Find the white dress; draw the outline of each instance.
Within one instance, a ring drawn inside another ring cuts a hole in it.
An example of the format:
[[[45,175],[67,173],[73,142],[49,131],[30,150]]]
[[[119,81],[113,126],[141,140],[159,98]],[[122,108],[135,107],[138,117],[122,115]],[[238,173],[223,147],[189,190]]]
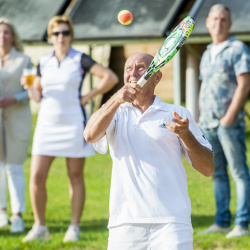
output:
[[[33,141],[32,155],[41,155],[65,157],[73,157],[78,158],[91,156],[95,154],[92,145],[84,140],[83,133],[87,119],[85,110],[80,104],[80,95],[83,79],[86,73],[92,66],[95,62],[88,56],[70,48],[70,49],[66,57],[59,63],[57,59],[54,55],[54,52],[41,58],[39,64],[38,71],[38,75],[41,75],[42,98],[35,131]]]

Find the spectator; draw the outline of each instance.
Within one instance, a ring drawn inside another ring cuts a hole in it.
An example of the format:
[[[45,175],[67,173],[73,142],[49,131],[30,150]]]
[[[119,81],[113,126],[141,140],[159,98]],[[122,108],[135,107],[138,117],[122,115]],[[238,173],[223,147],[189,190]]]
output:
[[[206,21],[206,25],[212,38],[213,43],[209,45],[202,57],[200,68],[200,77],[202,81],[199,102],[200,113],[199,120],[199,124],[204,134],[211,144],[213,148],[215,160],[215,171],[213,175],[214,192],[216,204],[216,210],[215,223],[203,232],[200,234],[221,233],[229,232],[226,237],[228,238],[246,235],[250,235],[248,228],[250,216],[250,181],[249,170],[246,161],[245,127],[244,116],[244,105],[249,94],[250,82],[250,57],[248,48],[234,37],[230,37],[229,32],[231,25],[230,10],[225,6],[221,4],[217,4],[211,7]],[[235,223],[235,228],[231,231],[230,225],[232,216],[229,208],[230,198],[230,184],[227,169],[227,164],[229,164],[229,168],[236,185],[237,205]]]
[[[153,58],[152,56],[142,53],[138,53],[128,58],[125,64],[124,73],[124,79],[125,85],[101,108],[92,115],[86,127],[84,134],[87,141],[94,143],[96,150],[102,153],[106,153],[109,144],[113,164],[110,197],[109,240],[108,250],[149,249],[193,249],[192,227],[190,218],[191,206],[188,194],[185,168],[182,163],[182,153],[194,168],[205,176],[211,176],[214,170],[213,163],[213,156],[210,144],[204,139],[200,130],[189,112],[183,107],[162,102],[154,93],[154,89],[161,79],[163,73],[159,71],[152,76],[142,89],[137,83],[141,76],[145,73]]]
[[[84,106],[91,98],[100,93],[104,93],[113,87],[118,81],[117,76],[109,69],[97,63],[88,56],[73,49],[71,45],[74,35],[72,22],[70,18],[66,16],[56,16],[51,19],[48,25],[47,34],[54,47],[54,51],[48,55],[41,57],[38,68],[38,72],[32,87],[28,88],[25,77],[22,77],[22,84],[28,89],[29,97],[41,104],[33,141],[32,155],[30,179],[30,194],[35,221],[36,222],[23,241],[44,240],[49,240],[49,231],[45,224],[46,188],[45,184],[50,167],[55,157],[66,157],[68,174],[70,183],[70,193],[72,212],[71,222],[66,233],[63,242],[70,242],[77,241],[79,237],[79,224],[84,204],[85,196],[85,191],[83,175],[83,169],[85,158],[93,155],[94,151],[91,144],[87,143],[83,138],[83,132],[87,119]],[[99,85],[84,96],[80,96],[81,84],[83,78],[88,71],[101,79]]]
[[[7,178],[10,195],[11,209],[13,216],[10,218],[11,224],[10,232],[14,233],[21,232],[25,230],[22,214],[25,210],[25,182],[23,170],[23,164],[26,158],[30,141],[31,129],[31,114],[29,104],[28,92],[20,85],[20,79],[23,69],[32,66],[30,58],[22,53],[23,49],[20,41],[13,25],[6,18],[0,18],[0,55],[1,59],[0,72],[0,155],[0,227],[8,225],[7,202]]]

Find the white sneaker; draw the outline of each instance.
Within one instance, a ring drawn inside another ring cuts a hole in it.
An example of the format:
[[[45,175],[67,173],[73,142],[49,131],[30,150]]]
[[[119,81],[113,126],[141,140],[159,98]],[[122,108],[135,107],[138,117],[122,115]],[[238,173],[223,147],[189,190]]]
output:
[[[50,240],[49,232],[47,227],[45,226],[38,225],[34,224],[32,228],[27,235],[23,238],[22,242],[27,242],[36,241],[46,241]]]
[[[16,233],[23,232],[25,231],[25,229],[24,223],[22,217],[18,216],[19,215],[14,215],[10,218],[11,224],[10,232],[12,233]]]
[[[226,236],[226,238],[240,237],[246,235],[250,235],[250,231],[246,228],[244,228],[240,226],[235,226],[233,230],[229,232]]]
[[[0,209],[0,227],[3,227],[8,225],[8,216],[7,211]]]
[[[64,243],[69,242],[74,242],[78,241],[79,237],[80,230],[79,227],[80,226],[70,225],[67,230],[65,234],[65,236],[63,240]]]
[[[210,234],[217,233],[225,233],[229,232],[231,228],[229,227],[223,227],[216,225],[218,224],[214,224],[205,230],[198,233],[200,235]]]

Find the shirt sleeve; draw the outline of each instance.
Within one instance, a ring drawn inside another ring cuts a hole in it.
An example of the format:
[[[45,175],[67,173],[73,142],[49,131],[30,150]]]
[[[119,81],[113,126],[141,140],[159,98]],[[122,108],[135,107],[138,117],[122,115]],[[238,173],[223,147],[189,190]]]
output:
[[[15,98],[17,103],[28,103],[29,101],[28,91],[23,89],[21,89],[23,90],[19,92],[14,95],[14,99]],[[32,68],[33,66],[33,65],[30,59],[29,59],[28,63],[26,67],[27,68]]]
[[[250,72],[250,56],[248,47],[242,42],[241,43],[240,41],[234,49],[235,53],[233,58],[234,62],[234,68],[235,74],[236,76],[245,73]]]
[[[101,154],[106,154],[108,150],[108,143],[109,141],[114,139],[115,129],[117,121],[117,112],[116,112],[109,126],[106,131],[106,133],[100,140],[95,143],[93,143],[93,146],[96,151]]]
[[[96,151],[101,154],[106,154],[108,150],[108,143],[106,133],[100,140],[94,143],[93,142],[93,146],[95,150]]]
[[[95,61],[89,56],[83,53],[81,59],[81,65],[83,70],[88,71],[90,70],[92,66],[97,62]]]
[[[37,66],[37,76],[41,77],[40,62]]]
[[[16,102],[21,103],[27,103],[29,100],[28,91],[23,89],[23,91],[19,92],[14,95],[14,97],[16,100]]]
[[[202,75],[203,71],[203,65],[207,63],[205,63],[208,59],[208,53],[210,52],[206,51],[205,51],[202,56],[201,59],[201,61],[199,67],[199,80],[203,81],[203,73]]]
[[[201,72],[202,68],[202,65],[204,54],[201,58],[201,59],[199,67],[199,80],[202,81],[202,79],[203,81]]]

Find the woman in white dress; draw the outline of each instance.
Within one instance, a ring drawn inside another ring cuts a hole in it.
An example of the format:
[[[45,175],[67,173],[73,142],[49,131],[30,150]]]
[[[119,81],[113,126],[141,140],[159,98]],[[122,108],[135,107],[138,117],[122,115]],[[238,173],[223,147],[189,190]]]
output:
[[[83,140],[83,132],[86,122],[86,116],[84,105],[97,94],[104,93],[111,89],[118,81],[117,76],[109,69],[97,63],[88,56],[71,48],[71,44],[74,35],[72,22],[70,18],[66,16],[56,16],[49,21],[47,32],[48,36],[54,46],[54,51],[48,55],[42,57],[39,62],[37,74],[32,87],[27,86],[25,77],[22,77],[21,81],[24,87],[28,89],[29,97],[37,102],[41,102],[37,123],[34,135],[32,153],[30,180],[30,194],[35,223],[30,231],[23,241],[44,240],[49,239],[49,232],[45,224],[46,188],[45,184],[50,167],[55,157],[66,157],[67,167],[70,185],[70,194],[72,210],[72,216],[70,224],[64,238],[64,242],[77,241],[79,237],[79,224],[84,204],[85,196],[85,191],[83,175],[83,169],[85,158],[94,155],[92,145]],[[81,84],[85,74],[88,71],[101,79],[99,85],[84,96],[80,96]]]

